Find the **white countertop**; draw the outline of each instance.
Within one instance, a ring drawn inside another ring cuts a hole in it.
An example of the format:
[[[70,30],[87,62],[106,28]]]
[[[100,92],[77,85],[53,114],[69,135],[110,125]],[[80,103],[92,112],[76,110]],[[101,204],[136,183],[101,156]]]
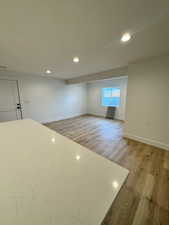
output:
[[[31,120],[16,121],[3,123],[0,124],[0,224],[7,225],[100,225],[128,174],[127,170],[108,160],[92,152],[78,144],[38,123]]]

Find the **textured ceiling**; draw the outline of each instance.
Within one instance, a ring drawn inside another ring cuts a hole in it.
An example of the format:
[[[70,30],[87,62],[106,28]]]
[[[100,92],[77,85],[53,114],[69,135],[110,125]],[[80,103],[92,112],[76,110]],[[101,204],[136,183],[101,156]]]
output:
[[[0,65],[4,66],[8,65],[8,70],[27,73],[44,75],[45,69],[51,69],[53,72],[52,76],[63,79],[68,79],[111,69],[127,65],[128,63],[142,58],[163,54],[169,51],[169,0],[86,0],[28,0],[1,0],[0,13]],[[120,41],[121,34],[129,30],[133,35],[132,40],[126,44],[122,44]],[[75,56],[79,56],[80,60],[79,64],[74,64],[71,59]]]

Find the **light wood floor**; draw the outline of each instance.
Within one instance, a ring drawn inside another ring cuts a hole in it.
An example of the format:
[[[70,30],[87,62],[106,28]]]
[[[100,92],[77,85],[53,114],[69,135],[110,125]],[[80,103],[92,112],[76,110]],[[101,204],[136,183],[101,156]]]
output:
[[[82,116],[79,117],[51,123],[46,125],[50,128],[69,138],[95,152],[109,159],[130,170],[130,174],[126,182],[109,211],[103,222],[103,225],[169,225],[169,152],[144,144],[133,141],[128,141],[122,138],[123,132],[123,123],[116,121],[89,116]]]

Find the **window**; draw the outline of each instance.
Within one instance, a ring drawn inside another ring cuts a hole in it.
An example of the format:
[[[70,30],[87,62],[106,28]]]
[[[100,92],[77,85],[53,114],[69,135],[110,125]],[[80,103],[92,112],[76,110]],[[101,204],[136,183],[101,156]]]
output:
[[[105,106],[111,106],[118,107],[120,104],[120,88],[102,88],[102,105]]]

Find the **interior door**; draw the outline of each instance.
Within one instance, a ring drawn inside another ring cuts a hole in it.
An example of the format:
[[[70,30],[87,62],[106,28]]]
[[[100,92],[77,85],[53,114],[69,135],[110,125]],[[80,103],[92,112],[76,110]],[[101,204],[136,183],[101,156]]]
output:
[[[8,80],[0,79],[0,122],[15,120],[22,119],[22,114],[21,110],[19,93],[17,81],[12,80]]]

